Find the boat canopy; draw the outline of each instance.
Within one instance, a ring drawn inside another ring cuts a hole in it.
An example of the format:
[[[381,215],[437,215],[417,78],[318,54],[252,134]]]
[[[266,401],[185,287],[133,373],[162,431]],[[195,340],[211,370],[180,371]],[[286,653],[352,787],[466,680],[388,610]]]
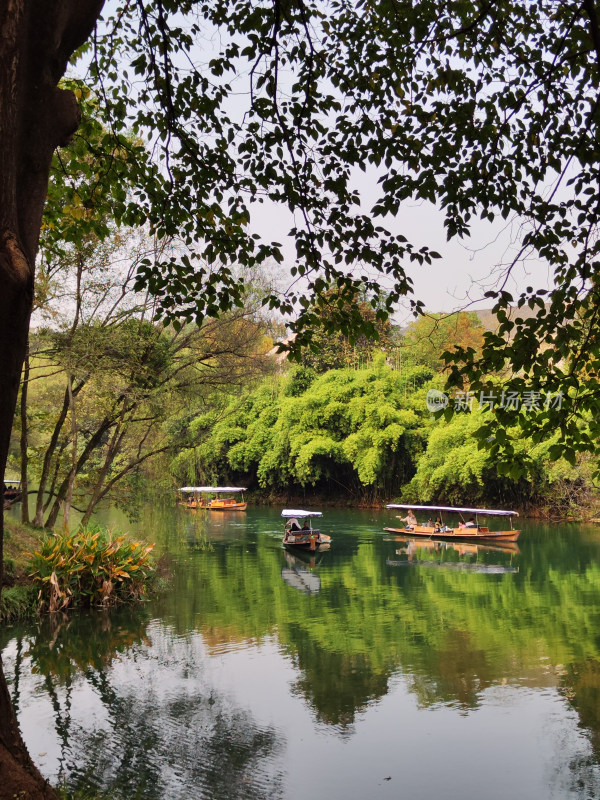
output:
[[[315,511],[297,510],[284,509],[281,514],[281,517],[290,518],[322,517],[322,512]]]
[[[212,487],[209,486],[205,487],[181,487],[180,492],[196,493],[222,493],[241,492],[246,491],[246,487]]]
[[[396,504],[387,504],[386,509],[400,509],[418,511],[442,511],[473,514],[484,515],[513,516],[518,516],[518,512],[510,510],[495,510],[475,508],[452,507],[432,505]]]

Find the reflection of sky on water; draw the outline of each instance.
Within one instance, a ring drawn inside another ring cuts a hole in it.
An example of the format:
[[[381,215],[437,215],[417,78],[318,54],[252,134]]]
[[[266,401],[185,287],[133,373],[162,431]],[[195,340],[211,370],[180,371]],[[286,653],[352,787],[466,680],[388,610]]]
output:
[[[285,797],[290,800],[381,797],[434,798],[545,798],[569,796],[569,763],[590,758],[588,742],[577,730],[577,718],[552,687],[541,689],[495,685],[484,690],[476,712],[442,703],[423,709],[403,676],[392,679],[388,694],[361,712],[349,728],[330,726],[316,720],[303,695],[293,690],[299,676],[293,659],[283,653],[276,639],[259,642],[231,642],[209,647],[199,633],[181,637],[156,619],[146,630],[151,644],[137,644],[103,671],[74,674],[71,686],[54,684],[58,707],[54,710],[43,675],[31,675],[25,658],[20,677],[20,724],[34,759],[54,782],[65,769],[70,784],[132,791],[141,788],[143,798]],[[3,653],[8,677],[13,674],[16,650],[13,639]],[[55,724],[58,718],[68,729],[68,747],[62,752]]]

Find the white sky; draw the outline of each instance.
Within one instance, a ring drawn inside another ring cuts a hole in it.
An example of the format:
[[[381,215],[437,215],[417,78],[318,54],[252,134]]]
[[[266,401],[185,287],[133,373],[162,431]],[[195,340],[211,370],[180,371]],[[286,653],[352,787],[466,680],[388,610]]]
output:
[[[461,310],[467,308],[471,310],[492,308],[493,300],[483,296],[485,292],[499,287],[504,281],[507,267],[518,252],[517,241],[519,232],[517,223],[501,220],[493,224],[486,221],[474,221],[472,239],[446,241],[442,212],[428,203],[414,203],[406,202],[397,217],[385,219],[385,223],[393,233],[403,233],[417,248],[426,245],[440,253],[442,257],[429,265],[407,264],[407,271],[414,283],[414,297],[423,301],[427,310],[431,312]],[[282,268],[291,266],[294,262],[295,249],[292,240],[282,240],[283,232],[291,229],[291,216],[288,210],[266,202],[252,209],[251,228],[266,239],[284,241],[286,261]],[[512,270],[505,288],[516,298],[529,286],[544,288],[551,286],[552,277],[547,264],[532,260],[520,263]],[[372,188],[366,183],[360,187],[366,209],[374,200]],[[408,299],[398,311],[397,320],[400,324],[411,318]]]

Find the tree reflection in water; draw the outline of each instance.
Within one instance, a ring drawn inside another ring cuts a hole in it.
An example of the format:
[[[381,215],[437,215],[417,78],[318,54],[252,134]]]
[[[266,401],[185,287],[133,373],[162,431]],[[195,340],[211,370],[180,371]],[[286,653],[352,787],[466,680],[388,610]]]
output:
[[[480,770],[498,768],[496,791],[518,797],[521,778],[532,778],[533,798],[600,797],[600,617],[600,540],[595,529],[588,539],[571,530],[540,529],[540,536],[526,535],[519,552],[477,550],[477,564],[518,567],[518,571],[492,574],[445,567],[476,558],[454,546],[433,552],[439,570],[412,563],[410,570],[393,565],[399,544],[369,534],[360,539],[337,528],[334,546],[321,564],[298,566],[301,575],[312,569],[319,580],[310,585],[287,581],[289,565],[274,529],[257,511],[246,524],[223,519],[209,549],[203,548],[204,529],[186,518],[185,536],[173,545],[178,560],[169,591],[152,602],[152,621],[144,609],[111,612],[92,626],[84,615],[74,615],[26,639],[20,650],[15,635],[0,631],[0,643],[11,635],[10,659],[18,667],[11,683],[15,705],[30,715],[50,704],[60,753],[53,756],[52,777],[60,771],[69,786],[130,798],[242,798],[303,797],[306,764],[283,756],[307,751],[346,797],[372,796],[358,784],[354,766],[384,753],[431,796],[441,796],[434,777],[457,771],[458,757],[476,761]],[[467,800],[485,794],[488,779],[464,770],[457,774],[465,783]],[[427,771],[429,728],[452,733],[438,736],[437,773]],[[396,750],[403,723],[395,709],[414,714],[402,752]],[[330,787],[323,781],[314,794],[322,800]],[[32,682],[30,667],[44,676]]]
[[[70,791],[78,790],[102,796],[159,800],[195,797],[221,800],[281,797],[282,776],[272,764],[286,742],[280,733],[270,728],[257,726],[249,714],[234,707],[203,684],[198,656],[191,653],[195,640],[171,636],[166,629],[155,627],[150,638],[147,615],[115,612],[102,614],[102,624],[85,614],[47,617],[31,639],[17,639],[14,650],[13,702],[18,710],[20,685],[29,670],[43,676],[41,686],[50,700],[59,749],[58,772],[52,779]],[[119,654],[128,652],[128,666],[122,665]]]
[[[83,727],[73,732],[78,744],[70,767],[67,784],[70,789],[96,789],[117,797],[156,799],[177,798],[202,797],[218,800],[281,797],[281,776],[272,777],[265,773],[264,764],[279,749],[279,738],[272,729],[258,730],[249,715],[226,707],[224,700],[193,693],[161,705],[151,693],[141,703],[139,696],[117,697],[109,690],[109,697],[102,698],[111,716],[113,735],[108,737],[103,729],[89,734]]]

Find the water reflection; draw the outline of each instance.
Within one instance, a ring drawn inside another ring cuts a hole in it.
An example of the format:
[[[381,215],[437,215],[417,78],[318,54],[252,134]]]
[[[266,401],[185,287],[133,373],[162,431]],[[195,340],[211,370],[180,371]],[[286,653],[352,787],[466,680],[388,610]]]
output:
[[[414,566],[437,567],[488,574],[502,574],[518,572],[518,567],[512,565],[512,556],[520,552],[517,543],[509,543],[490,546],[479,544],[452,542],[446,540],[426,539],[412,539],[407,541],[403,547],[396,550],[396,554],[406,558],[385,560],[388,566]],[[511,557],[511,564],[494,564],[481,560],[481,556],[491,552],[507,554]],[[396,537],[393,541],[403,541]]]
[[[142,617],[129,626],[126,614],[103,612],[97,626],[91,615],[75,615],[46,621],[32,638],[17,637],[12,662],[14,691],[26,681],[32,694],[37,697],[38,723],[46,717],[53,720],[55,735],[53,743],[41,738],[36,749],[43,747],[55,782],[64,783],[72,790],[103,793],[110,797],[187,798],[192,786],[198,797],[223,798],[239,797],[266,798],[281,796],[281,774],[270,762],[285,745],[285,738],[271,727],[258,725],[249,712],[231,705],[229,699],[208,686],[201,671],[204,658],[202,643],[195,637],[183,639],[157,623]],[[11,663],[11,646],[9,642],[7,663]],[[19,710],[19,696],[12,696]]]
[[[315,554],[311,554],[307,566],[302,558],[285,550],[284,555],[287,565],[281,569],[281,576],[288,585],[306,594],[319,594],[321,587],[321,582],[319,576],[313,571],[316,567],[317,561]]]
[[[307,594],[319,594],[321,587],[320,577],[316,573],[316,569],[322,562],[325,554],[330,548],[330,543],[325,543],[314,551],[292,550],[284,547],[283,554],[287,566],[282,568],[281,575],[284,581],[289,585]]]
[[[177,509],[160,519],[156,506],[148,513],[175,565],[171,589],[151,604],[104,614],[75,615],[0,633],[11,689],[31,752],[48,752],[41,771],[70,785],[124,797],[279,798],[303,800],[307,795],[305,767],[311,765],[310,797],[397,797],[399,780],[407,797],[576,797],[597,795],[600,734],[600,536],[583,529],[530,526],[516,547],[389,538],[380,533],[386,520],[366,513],[327,512],[334,543],[328,552],[307,554],[307,561],[281,548],[279,510],[248,510],[243,519]],[[437,769],[432,774],[428,756],[436,751]],[[511,770],[498,770],[498,751]],[[484,772],[496,772],[491,788]],[[475,759],[478,769],[465,769]]]

